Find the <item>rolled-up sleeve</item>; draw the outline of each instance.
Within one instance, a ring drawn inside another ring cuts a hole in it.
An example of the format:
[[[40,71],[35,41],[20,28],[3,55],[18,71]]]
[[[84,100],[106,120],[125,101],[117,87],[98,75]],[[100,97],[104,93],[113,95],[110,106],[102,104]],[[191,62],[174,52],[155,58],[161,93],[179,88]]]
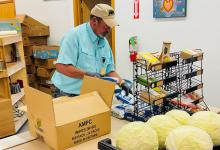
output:
[[[113,56],[112,51],[109,45],[109,55],[110,55],[108,64],[107,65],[106,72],[107,74],[113,71],[115,71],[114,57]]]

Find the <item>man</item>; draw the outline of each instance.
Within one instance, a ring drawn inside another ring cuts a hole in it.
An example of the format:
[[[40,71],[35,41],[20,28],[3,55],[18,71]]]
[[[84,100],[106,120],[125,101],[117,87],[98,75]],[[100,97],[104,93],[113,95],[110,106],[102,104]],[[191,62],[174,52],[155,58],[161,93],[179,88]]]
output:
[[[64,37],[61,42],[60,48],[60,52],[56,64],[56,70],[52,78],[52,81],[56,88],[54,94],[53,92],[53,97],[66,96],[75,96],[80,94],[80,90],[82,82],[82,78],[86,75],[100,78],[102,75],[106,76],[115,77],[119,79],[118,85],[125,91],[127,96],[131,90],[125,81],[119,76],[115,70],[114,60],[111,49],[108,42],[105,37],[110,31],[113,27],[118,25],[115,19],[114,9],[108,5],[104,4],[98,4],[91,10],[90,21],[87,23],[85,23],[73,29],[68,33]]]

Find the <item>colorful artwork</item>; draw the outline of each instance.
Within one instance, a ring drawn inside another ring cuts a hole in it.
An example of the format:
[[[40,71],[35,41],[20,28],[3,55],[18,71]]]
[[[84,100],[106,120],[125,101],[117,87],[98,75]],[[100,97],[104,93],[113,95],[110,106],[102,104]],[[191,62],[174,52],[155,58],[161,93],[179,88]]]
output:
[[[181,17],[185,17],[186,15],[186,0],[153,0],[153,17],[156,18],[164,18]]]

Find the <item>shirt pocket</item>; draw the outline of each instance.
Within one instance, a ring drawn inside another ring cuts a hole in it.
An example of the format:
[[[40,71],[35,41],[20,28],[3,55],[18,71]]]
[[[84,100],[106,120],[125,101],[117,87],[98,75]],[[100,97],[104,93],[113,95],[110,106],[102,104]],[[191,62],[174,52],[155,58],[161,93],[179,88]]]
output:
[[[95,72],[96,70],[96,60],[94,55],[87,50],[82,50],[79,55],[78,61],[77,62],[77,66],[78,68],[83,70],[86,71]]]

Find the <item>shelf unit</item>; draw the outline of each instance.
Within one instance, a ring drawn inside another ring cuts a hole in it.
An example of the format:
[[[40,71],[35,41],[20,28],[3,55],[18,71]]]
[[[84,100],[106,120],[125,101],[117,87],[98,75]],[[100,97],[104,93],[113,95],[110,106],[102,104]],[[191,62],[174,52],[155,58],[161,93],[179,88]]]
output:
[[[189,112],[189,113],[193,113],[197,111],[205,110],[209,110],[209,109],[204,100],[203,89],[203,53],[202,51],[197,49],[198,50],[194,50],[200,55],[192,55],[187,57],[183,57],[180,51],[179,58],[180,65],[179,68],[181,73],[180,78],[180,87],[181,85],[180,92],[180,97],[181,97],[179,105],[180,107],[181,108]],[[187,103],[190,105],[185,105]],[[187,100],[188,98],[188,102]]]
[[[174,98],[179,96],[178,84],[177,73],[178,70],[177,67],[178,62],[174,57],[173,60],[167,63],[162,63],[154,64],[153,66],[148,64],[146,60],[140,59],[136,60],[133,64],[133,77],[134,77],[133,81],[134,101],[135,101],[134,106],[134,115],[132,121],[140,120],[141,121],[146,121],[151,117],[165,112],[174,107],[170,105],[169,101]]]
[[[203,91],[203,82],[202,77],[203,73],[203,69],[202,65],[203,55],[202,51],[199,51],[199,55],[185,57],[181,52],[170,53],[171,60],[166,63],[158,63],[153,65],[149,65],[147,61],[142,59],[137,59],[133,64],[133,80],[134,105],[134,114],[132,115],[130,120],[134,121],[138,120],[143,121],[147,121],[151,117],[155,115],[162,114],[168,111],[173,108],[180,109],[187,111],[192,114],[197,111],[205,110],[209,110],[209,109],[204,100]],[[159,94],[157,93],[159,90]]]
[[[0,138],[2,138],[16,133],[22,126],[27,120],[27,115],[26,113],[19,110],[18,107],[21,107],[25,102],[25,93],[23,88],[21,88],[21,91],[15,94],[11,94],[11,89],[10,84],[16,82],[18,81],[16,80],[21,80],[23,81],[23,85],[26,86],[27,84],[27,77],[26,73],[24,57],[23,46],[21,35],[12,35],[10,36],[0,36],[0,67],[1,65],[0,72]],[[14,61],[11,56],[12,52],[12,51],[16,51],[16,58]]]

